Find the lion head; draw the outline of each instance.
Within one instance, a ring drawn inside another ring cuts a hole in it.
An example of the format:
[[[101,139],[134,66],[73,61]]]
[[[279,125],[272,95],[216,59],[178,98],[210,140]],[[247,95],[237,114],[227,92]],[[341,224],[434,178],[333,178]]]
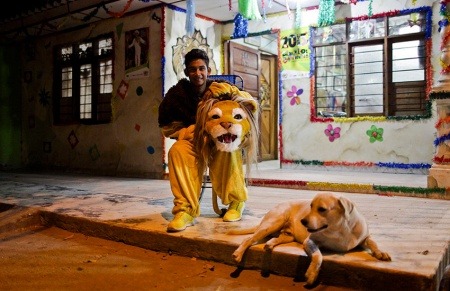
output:
[[[224,94],[221,92],[220,97],[212,97],[201,102],[197,111],[197,122],[195,128],[194,137],[196,150],[201,155],[204,168],[208,164],[213,152],[218,151],[233,152],[243,150],[247,168],[247,174],[251,164],[257,162],[258,134],[257,120],[258,105],[255,99],[246,92],[233,88],[230,94]]]

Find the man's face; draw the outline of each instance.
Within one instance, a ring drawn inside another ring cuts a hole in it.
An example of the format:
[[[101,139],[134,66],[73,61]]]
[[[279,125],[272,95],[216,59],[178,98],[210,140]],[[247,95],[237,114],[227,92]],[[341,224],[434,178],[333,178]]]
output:
[[[211,70],[206,64],[204,60],[200,59],[199,59],[192,61],[185,69],[185,73],[188,77],[191,83],[195,86],[199,88],[199,89],[205,85],[207,77]]]

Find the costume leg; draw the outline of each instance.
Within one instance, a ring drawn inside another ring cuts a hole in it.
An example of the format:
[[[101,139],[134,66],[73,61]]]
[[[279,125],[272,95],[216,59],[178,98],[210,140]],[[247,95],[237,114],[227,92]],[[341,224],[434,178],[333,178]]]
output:
[[[213,189],[224,205],[228,205],[232,202],[245,202],[248,198],[248,192],[245,184],[245,180],[242,162],[242,154],[240,150],[231,153],[219,151],[215,152],[209,167],[209,172]]]
[[[169,151],[168,156],[169,178],[172,192],[174,196],[174,206],[172,212],[174,214],[181,212],[186,212],[194,218],[200,216],[200,208],[199,199],[202,182],[203,173],[200,173],[197,162],[197,155],[194,150],[191,142],[187,140],[179,140],[173,144]]]

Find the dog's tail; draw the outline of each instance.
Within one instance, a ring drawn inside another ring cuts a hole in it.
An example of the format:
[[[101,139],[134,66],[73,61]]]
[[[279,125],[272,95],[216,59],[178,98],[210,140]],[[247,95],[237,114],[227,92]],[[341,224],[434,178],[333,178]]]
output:
[[[254,227],[244,228],[236,229],[232,229],[226,232],[226,234],[231,235],[238,235],[251,234],[255,232],[258,226],[252,226]]]

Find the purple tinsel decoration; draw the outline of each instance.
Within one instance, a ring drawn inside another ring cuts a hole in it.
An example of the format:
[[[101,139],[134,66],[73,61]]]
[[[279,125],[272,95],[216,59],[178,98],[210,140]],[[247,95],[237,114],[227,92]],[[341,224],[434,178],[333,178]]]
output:
[[[234,26],[235,24],[234,31],[232,37],[233,38],[238,38],[247,37],[248,33],[248,20],[243,17],[239,12],[235,17],[234,20]]]
[[[194,0],[187,0],[186,21],[185,27],[186,31],[186,33],[188,36],[192,36],[194,32],[195,18],[195,7]]]

